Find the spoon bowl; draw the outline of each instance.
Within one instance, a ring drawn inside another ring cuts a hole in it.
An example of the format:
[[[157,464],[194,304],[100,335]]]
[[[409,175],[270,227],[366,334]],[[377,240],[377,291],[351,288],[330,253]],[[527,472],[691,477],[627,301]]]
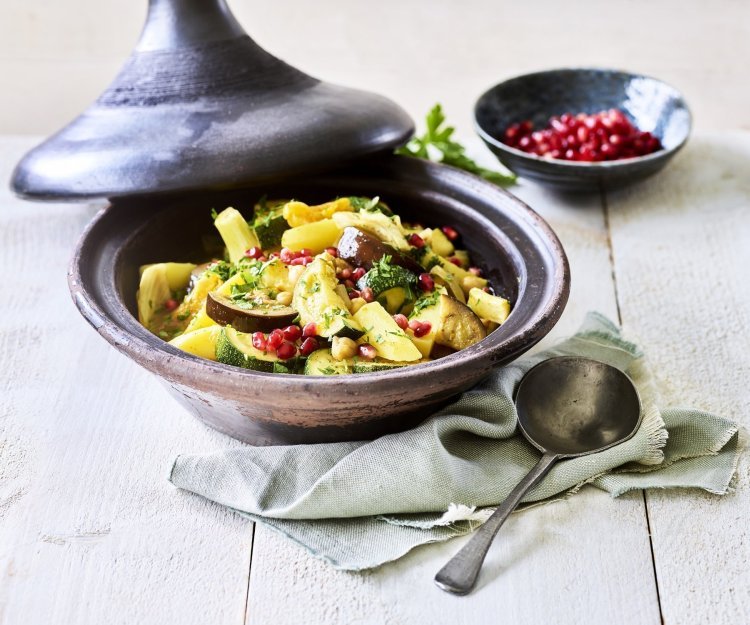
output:
[[[457,594],[466,594],[473,589],[490,546],[499,529],[527,492],[540,482],[558,460],[582,456],[603,451],[629,439],[638,431],[642,417],[641,404],[637,390],[628,376],[613,366],[591,359],[580,357],[556,357],[541,362],[527,372],[518,387],[515,398],[519,428],[526,439],[543,454],[540,460],[477,531],[472,538],[435,576],[435,583],[443,590]]]
[[[542,452],[568,458],[598,452],[625,441],[637,431],[641,416],[639,396],[630,379],[615,367],[591,359],[576,357],[559,357],[546,360],[535,366],[524,376],[517,390],[516,401],[519,428],[528,441]]]

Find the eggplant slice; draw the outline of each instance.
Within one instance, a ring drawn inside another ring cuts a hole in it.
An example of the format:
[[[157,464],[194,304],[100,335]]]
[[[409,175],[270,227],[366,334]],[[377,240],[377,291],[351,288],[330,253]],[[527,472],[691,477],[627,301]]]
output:
[[[233,300],[216,292],[210,292],[206,301],[206,314],[218,324],[224,326],[230,325],[238,331],[247,333],[257,331],[268,332],[277,328],[282,328],[291,324],[298,315],[297,311],[291,307],[282,305],[272,300],[253,306],[243,306],[241,301]]]
[[[338,253],[339,257],[355,266],[362,267],[368,270],[385,255],[390,255],[392,264],[400,266],[418,275],[425,271],[416,261],[375,237],[353,227],[349,226],[344,229],[338,244]]]

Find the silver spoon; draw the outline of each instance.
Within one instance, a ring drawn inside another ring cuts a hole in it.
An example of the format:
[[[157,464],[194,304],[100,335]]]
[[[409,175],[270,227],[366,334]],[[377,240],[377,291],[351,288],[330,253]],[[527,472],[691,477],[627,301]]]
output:
[[[578,457],[602,451],[627,440],[635,434],[641,422],[641,407],[638,392],[628,376],[614,367],[594,360],[580,357],[555,357],[542,362],[526,373],[515,394],[519,428],[527,440],[543,453],[540,460],[468,542],[435,576],[435,582],[443,590],[461,595],[469,593],[474,586],[489,548],[499,529],[527,492],[541,480],[559,459]]]

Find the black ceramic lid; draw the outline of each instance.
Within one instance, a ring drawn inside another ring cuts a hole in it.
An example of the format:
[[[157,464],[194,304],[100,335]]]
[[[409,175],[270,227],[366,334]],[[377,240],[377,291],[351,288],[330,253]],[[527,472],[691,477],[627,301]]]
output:
[[[147,21],[135,50],[109,88],[74,121],[27,154],[17,166],[10,185],[17,194],[33,199],[68,200],[96,197],[115,197],[211,188],[224,188],[272,180],[284,175],[328,169],[371,153],[392,149],[404,143],[413,132],[413,122],[403,109],[385,97],[320,81],[292,67],[263,50],[242,29],[223,0],[150,0]]]

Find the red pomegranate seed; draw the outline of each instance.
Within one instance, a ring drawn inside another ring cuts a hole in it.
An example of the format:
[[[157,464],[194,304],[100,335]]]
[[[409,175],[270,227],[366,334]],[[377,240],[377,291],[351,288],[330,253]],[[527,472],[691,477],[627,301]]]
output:
[[[266,335],[262,332],[259,331],[252,334],[252,343],[255,348],[262,351],[265,351],[267,347],[267,342]]]
[[[362,358],[369,360],[374,359],[377,355],[376,349],[372,345],[368,344],[363,344],[358,346],[358,355]]]
[[[284,338],[289,341],[294,342],[298,340],[302,335],[302,331],[300,327],[296,325],[291,325],[284,328],[283,329]]]
[[[351,279],[356,282],[360,279],[365,275],[366,271],[363,267],[359,267],[352,271],[351,274]]]
[[[431,331],[432,327],[430,322],[421,322],[417,328],[413,330],[415,337],[420,338],[427,334]]]
[[[449,240],[454,241],[459,237],[459,233],[455,229],[450,226],[443,226],[441,229],[446,236]]]
[[[482,275],[482,271],[480,268],[476,267],[470,267],[468,271],[472,274],[476,276],[480,276]]]
[[[318,341],[312,337],[308,337],[302,342],[300,346],[299,351],[302,356],[307,356],[313,352],[318,349]]]
[[[278,329],[274,329],[268,336],[267,341],[267,349],[275,352],[284,341],[284,334],[282,330]]]
[[[165,302],[164,306],[167,311],[174,311],[178,306],[179,304],[176,299],[170,298]]]
[[[518,124],[510,125],[503,135],[508,139],[506,144],[532,154],[547,158],[589,162],[627,158],[649,154],[662,148],[661,142],[649,132],[642,132],[633,125],[622,111],[613,109],[589,115],[582,113],[575,115],[568,113],[555,117],[551,117],[546,127],[535,131],[530,123],[525,130]]]
[[[314,251],[308,248],[303,248],[299,253],[300,256],[307,256],[311,257],[314,256]]]
[[[336,247],[329,247],[324,251],[335,258],[338,257],[338,251]]]
[[[420,326],[422,322],[418,321],[420,320],[412,319],[414,320],[408,321],[408,328],[412,330],[412,331],[416,331]]]
[[[302,263],[300,263],[304,266],[306,266],[309,264],[313,261],[313,257],[311,256],[305,256],[301,258]]]
[[[338,273],[338,277],[343,280],[346,280],[352,277],[352,270],[348,267],[343,269]]]
[[[297,349],[293,343],[287,341],[283,341],[276,351],[277,357],[283,360],[287,360],[293,357],[297,354]]]
[[[348,289],[352,289],[356,286],[355,285],[354,281],[350,279],[346,279],[343,283],[346,288]]]
[[[421,273],[418,278],[418,284],[421,289],[426,292],[430,292],[434,290],[434,281],[430,274],[426,273]]]
[[[424,247],[425,243],[422,237],[415,233],[414,233],[409,236],[408,240],[409,244],[415,247],[420,249]]]
[[[306,259],[309,257],[296,257],[291,260],[288,264],[294,266],[303,266],[307,264]]]
[[[315,337],[317,334],[317,328],[316,323],[312,322],[305,325],[302,329],[302,336],[307,338],[308,337]]]
[[[263,254],[262,248],[254,246],[245,251],[245,256],[252,259],[259,259]]]
[[[375,298],[373,290],[369,287],[366,287],[360,290],[360,297],[369,303],[374,301]]]
[[[402,330],[406,330],[408,328],[409,322],[406,316],[402,314],[396,314],[392,316],[396,323]]]
[[[462,264],[461,260],[457,257],[454,256],[449,258],[449,262],[461,268]]]
[[[282,248],[280,251],[279,256],[282,262],[286,264],[290,264],[292,260],[296,257],[294,252],[288,248]]]
[[[350,299],[354,299],[360,297],[360,291],[359,291],[355,289],[349,289],[347,292]]]

